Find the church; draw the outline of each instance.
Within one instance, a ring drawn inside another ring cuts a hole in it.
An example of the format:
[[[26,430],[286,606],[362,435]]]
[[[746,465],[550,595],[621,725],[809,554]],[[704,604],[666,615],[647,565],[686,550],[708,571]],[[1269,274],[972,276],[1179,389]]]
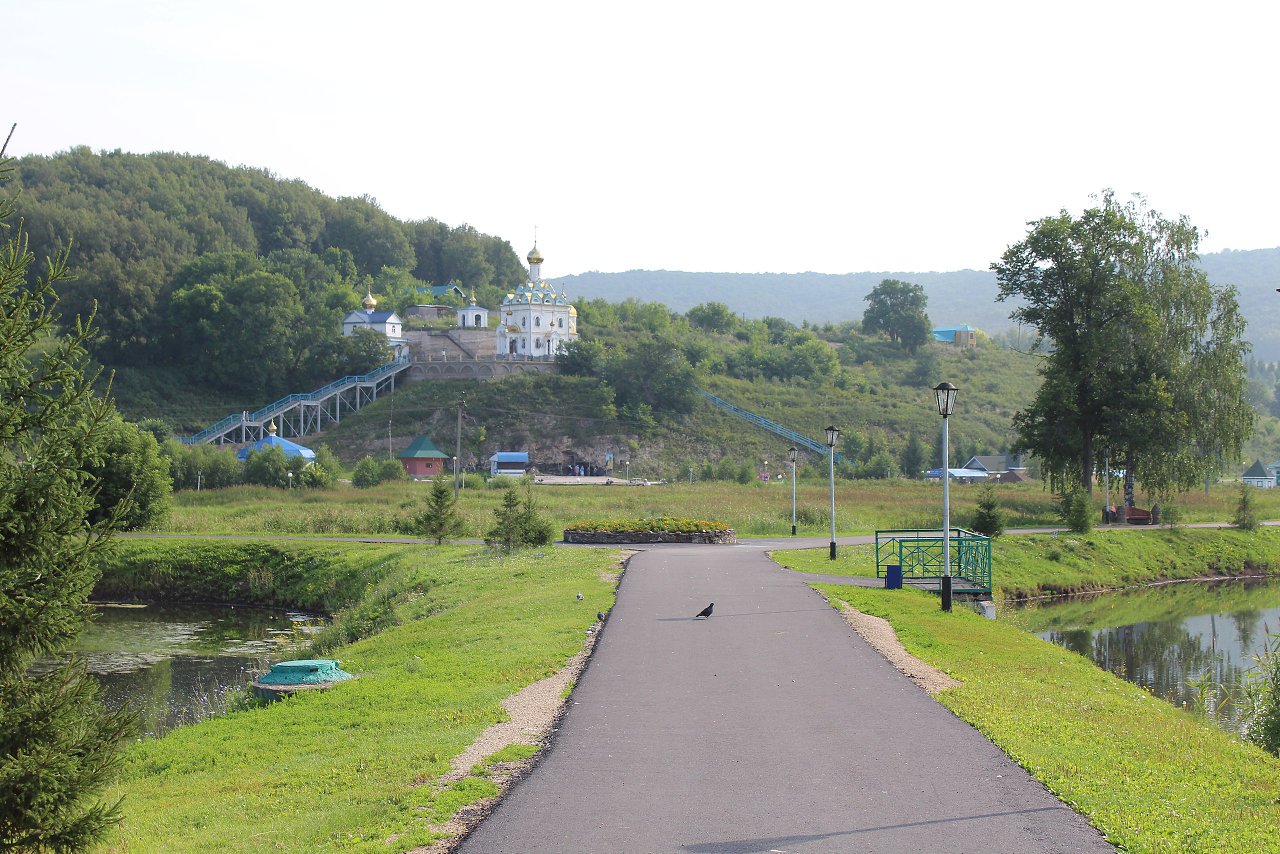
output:
[[[528,281],[514,292],[507,294],[498,310],[499,316],[496,339],[496,355],[553,358],[567,342],[577,339],[577,310],[569,302],[565,293],[559,292],[542,278],[541,268],[544,258],[535,244],[527,257],[530,272]]]

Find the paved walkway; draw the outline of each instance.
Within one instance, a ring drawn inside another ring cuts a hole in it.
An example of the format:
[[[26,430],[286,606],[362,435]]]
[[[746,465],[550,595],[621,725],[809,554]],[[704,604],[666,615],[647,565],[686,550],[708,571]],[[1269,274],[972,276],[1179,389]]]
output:
[[[798,575],[777,569],[757,543],[739,547],[671,546],[651,548],[631,558],[617,601],[554,741],[534,771],[516,786],[458,850],[472,854],[548,852],[689,852],[740,854],[751,852],[1084,852],[1112,850],[1083,818],[1061,803],[976,731],[950,713],[875,653]],[[692,615],[714,600],[714,617],[696,621]],[[786,539],[790,547],[812,543]]]

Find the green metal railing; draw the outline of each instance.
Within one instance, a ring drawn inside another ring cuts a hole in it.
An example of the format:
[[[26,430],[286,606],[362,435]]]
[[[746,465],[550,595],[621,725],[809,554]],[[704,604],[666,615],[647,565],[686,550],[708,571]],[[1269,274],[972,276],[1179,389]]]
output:
[[[876,531],[876,555],[877,577],[885,577],[888,566],[900,565],[904,581],[941,578],[944,574],[944,552],[942,530],[905,530]],[[957,591],[991,593],[991,542],[989,537],[964,529],[954,528],[950,532],[951,562],[951,573],[954,582],[962,579],[967,584],[957,585]]]

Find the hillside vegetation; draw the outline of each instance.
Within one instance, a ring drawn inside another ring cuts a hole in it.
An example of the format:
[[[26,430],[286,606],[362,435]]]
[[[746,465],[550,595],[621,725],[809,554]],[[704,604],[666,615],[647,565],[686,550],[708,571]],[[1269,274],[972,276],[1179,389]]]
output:
[[[618,302],[639,293],[681,312],[707,301],[718,300],[744,318],[780,317],[796,324],[812,324],[861,317],[866,307],[865,296],[884,278],[900,279],[923,286],[929,299],[929,314],[936,325],[969,323],[991,334],[1018,331],[1008,314],[1015,303],[996,303],[997,288],[995,275],[988,270],[822,273],[729,273],[658,270],[632,270],[624,272],[587,272],[554,280],[571,295]],[[1248,322],[1246,337],[1253,345],[1256,358],[1268,361],[1280,360],[1280,300],[1273,289],[1280,280],[1280,247],[1204,253],[1198,262],[1215,285],[1233,285],[1238,289],[1241,309]],[[1049,214],[1053,211],[1025,211],[1027,217]],[[995,261],[1002,247],[994,247],[991,260]],[[1009,243],[1024,235],[1010,233]]]

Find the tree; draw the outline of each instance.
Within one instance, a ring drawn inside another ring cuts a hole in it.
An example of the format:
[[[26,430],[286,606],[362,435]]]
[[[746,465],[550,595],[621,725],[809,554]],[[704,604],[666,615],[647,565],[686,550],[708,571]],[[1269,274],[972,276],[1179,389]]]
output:
[[[862,328],[865,334],[885,333],[892,341],[900,344],[912,354],[929,339],[930,325],[926,310],[927,298],[921,285],[886,278],[864,298],[870,304],[863,315]]]
[[[925,468],[925,459],[926,449],[917,434],[913,432],[909,436],[907,442],[900,455],[899,462],[899,468],[906,477],[916,479],[920,478]]]
[[[466,531],[466,523],[458,512],[456,499],[454,495],[451,483],[442,478],[437,478],[433,482],[424,506],[414,519],[414,527],[421,534],[434,540],[438,546],[447,538],[459,536]]]
[[[1256,530],[1259,526],[1259,522],[1257,509],[1253,494],[1253,487],[1247,484],[1242,484],[1232,522],[1233,526],[1242,530],[1251,532]]]
[[[999,504],[994,487],[988,483],[980,491],[976,510],[971,525],[971,530],[994,539],[1003,534],[1005,529],[1004,516]]]
[[[1030,406],[1015,415],[1016,450],[1036,454],[1054,490],[1092,489],[1093,473],[1120,460],[1148,490],[1156,494],[1188,488],[1237,459],[1253,424],[1245,394],[1243,322],[1233,288],[1215,288],[1195,265],[1200,232],[1185,219],[1167,220],[1138,201],[1122,204],[1107,190],[1099,203],[1076,219],[1065,211],[1032,223],[1026,239],[1008,249],[993,266],[1000,288],[999,300],[1017,297],[1024,303],[1011,313],[1012,320],[1032,326],[1053,345],[1041,366],[1042,385]]]
[[[732,331],[737,325],[737,318],[725,303],[711,302],[695,306],[686,312],[686,317],[692,325],[711,332],[727,333]]]
[[[69,277],[66,252],[51,257],[45,274],[27,278],[33,260],[21,222],[12,224],[16,206],[12,198],[0,198],[0,226],[9,236],[0,251],[0,747],[0,849],[72,851],[88,848],[119,815],[118,806],[98,801],[98,794],[117,768],[117,747],[134,725],[125,713],[106,713],[97,702],[97,688],[79,663],[64,661],[39,678],[28,675],[35,659],[57,657],[81,629],[90,613],[85,601],[98,577],[95,558],[128,509],[125,501],[94,522],[89,519],[96,505],[90,465],[103,454],[107,426],[115,411],[108,402],[96,396],[85,345],[91,336],[90,325],[78,322],[55,345],[36,354],[32,347],[51,333],[57,325],[55,284]],[[13,171],[0,148],[0,182]]]
[[[120,530],[130,530],[143,527],[162,518],[167,513],[172,489],[168,462],[160,455],[160,448],[154,436],[117,416],[104,423],[102,444],[86,468],[96,486],[95,507],[88,518],[94,522],[109,519],[118,505],[127,502],[118,519]]]
[[[495,524],[485,535],[486,544],[506,553],[511,553],[517,549],[545,545],[551,542],[554,536],[550,521],[543,517],[533,497],[531,483],[526,483],[526,497],[521,500],[514,486],[507,487],[504,493],[501,506],[495,510]]]

